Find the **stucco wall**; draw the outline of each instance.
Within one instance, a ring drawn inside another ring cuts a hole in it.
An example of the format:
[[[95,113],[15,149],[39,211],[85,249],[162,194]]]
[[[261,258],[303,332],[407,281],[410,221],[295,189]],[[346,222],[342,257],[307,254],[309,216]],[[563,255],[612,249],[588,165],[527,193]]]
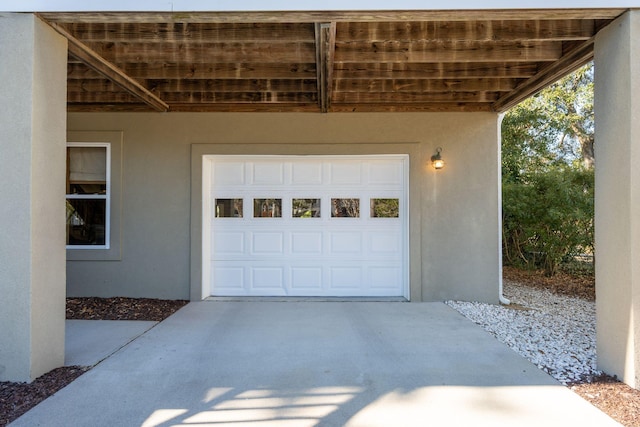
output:
[[[640,286],[640,265],[637,260],[640,255],[640,169],[636,166],[640,160],[640,82],[637,77],[640,72],[640,12],[629,12],[610,25],[597,35],[595,49],[595,69],[596,159],[595,220],[597,324],[598,366],[605,372],[616,375],[635,388],[640,387]]]
[[[0,227],[0,326],[0,380],[29,381],[46,372],[62,365],[64,361],[64,316],[65,274],[64,225],[64,188],[66,79],[67,44],[65,40],[34,16],[0,14],[0,81],[5,82],[0,88]]]
[[[197,264],[190,237],[192,208],[191,191],[192,180],[191,154],[194,147],[209,146],[209,155],[224,152],[290,154],[362,154],[411,152],[410,203],[410,232],[412,239],[411,291],[413,300],[439,300],[457,298],[497,302],[499,277],[499,170],[498,115],[486,113],[461,114],[447,113],[318,114],[226,113],[73,113],[68,115],[68,129],[72,131],[123,131],[122,204],[122,248],[120,261],[68,261],[68,295],[126,296],[168,298],[190,298],[192,260]],[[445,169],[435,172],[428,162],[437,146],[442,147]],[[192,206],[200,206],[195,199]]]

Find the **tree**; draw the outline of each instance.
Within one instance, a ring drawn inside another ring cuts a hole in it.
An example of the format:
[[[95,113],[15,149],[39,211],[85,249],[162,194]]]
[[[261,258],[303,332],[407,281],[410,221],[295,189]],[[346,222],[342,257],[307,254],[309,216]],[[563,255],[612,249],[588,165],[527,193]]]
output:
[[[593,171],[594,165],[593,146],[594,142],[593,97],[593,65],[589,64],[515,107],[504,116],[502,136],[503,230],[503,255],[506,263],[540,267],[544,267],[546,274],[553,275],[562,260],[579,252],[591,250],[593,246]]]

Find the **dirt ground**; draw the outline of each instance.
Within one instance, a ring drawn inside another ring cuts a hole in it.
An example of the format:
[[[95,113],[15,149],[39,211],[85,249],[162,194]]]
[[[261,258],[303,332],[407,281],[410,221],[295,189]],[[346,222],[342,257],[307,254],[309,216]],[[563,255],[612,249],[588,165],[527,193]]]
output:
[[[67,302],[66,314],[68,319],[109,320],[147,320],[162,321],[188,302],[151,299],[113,298],[69,298]],[[0,382],[0,427],[4,426],[71,382],[90,368],[74,366],[56,369],[40,377],[31,384]],[[630,427],[640,427],[640,391],[634,389],[608,375],[595,378],[587,378],[580,382],[569,385],[569,388],[625,426]],[[552,278],[545,277],[541,272],[525,271],[504,267],[504,280],[520,283],[532,287],[548,289],[555,293],[579,297],[590,300],[595,300],[595,286],[593,278],[588,276],[574,276],[562,273]]]

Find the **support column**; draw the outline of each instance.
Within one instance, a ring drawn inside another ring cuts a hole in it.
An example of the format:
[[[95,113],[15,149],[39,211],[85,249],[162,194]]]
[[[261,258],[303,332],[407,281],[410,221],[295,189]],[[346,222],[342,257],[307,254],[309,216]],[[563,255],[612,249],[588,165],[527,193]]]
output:
[[[616,375],[633,388],[640,388],[640,79],[640,11],[633,11],[625,14],[598,34],[595,46],[595,114],[596,118],[595,169],[595,226],[597,318],[597,351],[599,368],[609,374]]]
[[[66,127],[66,75],[67,47],[66,40],[33,15],[0,13],[0,103],[0,249],[0,363],[0,381],[29,381],[64,364],[65,289],[65,201]]]

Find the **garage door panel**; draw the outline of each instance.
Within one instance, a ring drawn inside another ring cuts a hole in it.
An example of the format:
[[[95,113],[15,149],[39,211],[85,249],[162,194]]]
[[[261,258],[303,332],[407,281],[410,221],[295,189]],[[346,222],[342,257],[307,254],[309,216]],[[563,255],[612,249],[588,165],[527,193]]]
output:
[[[300,185],[321,185],[323,182],[323,166],[322,162],[312,162],[305,161],[292,164],[291,183],[293,186]]]
[[[213,176],[213,185],[218,186],[243,186],[246,182],[246,171],[245,173],[246,165],[242,162],[226,162],[217,164],[213,171],[212,178]]]
[[[343,231],[339,232],[334,232],[330,233],[330,254],[362,254],[362,241],[363,237],[361,232],[352,232]]]
[[[284,164],[280,163],[253,163],[251,168],[252,172],[252,185],[283,185],[285,180],[284,173]]]
[[[311,290],[321,290],[323,283],[323,268],[315,266],[309,266],[305,267],[291,267],[291,275],[290,286],[293,291],[300,290],[306,291]]]
[[[301,254],[305,255],[310,254],[315,254],[320,255],[323,251],[323,232],[291,232],[291,255]]]
[[[371,254],[382,255],[399,254],[401,250],[401,236],[397,230],[391,230],[387,231],[373,231],[368,235],[369,250]]]
[[[370,266],[368,269],[368,281],[372,288],[380,290],[384,289],[391,290],[397,289],[398,284],[402,282],[402,270],[396,266],[390,265],[392,266]]]
[[[251,273],[251,282],[250,287],[254,289],[272,289],[284,292],[285,285],[284,280],[284,269],[281,267],[250,267]]]
[[[352,289],[350,290],[358,289],[362,287],[363,272],[361,267],[345,266],[332,266],[330,269],[330,275],[331,279],[330,284],[330,289]]]
[[[212,263],[213,279],[216,284],[216,288],[223,290],[243,291],[245,282],[245,269],[240,266],[232,267],[234,266],[220,266],[215,262]]]
[[[252,254],[259,254],[284,255],[284,232],[251,232],[252,240]]]
[[[330,164],[330,180],[329,184],[334,185],[358,185],[362,184],[362,167],[360,162],[338,162]]]
[[[369,163],[369,176],[368,183],[374,185],[385,185],[396,186],[402,184],[403,180],[402,163],[393,163],[382,161],[373,161]]]
[[[223,256],[226,255],[245,255],[245,233],[241,232],[217,232],[213,241],[213,252]]]

